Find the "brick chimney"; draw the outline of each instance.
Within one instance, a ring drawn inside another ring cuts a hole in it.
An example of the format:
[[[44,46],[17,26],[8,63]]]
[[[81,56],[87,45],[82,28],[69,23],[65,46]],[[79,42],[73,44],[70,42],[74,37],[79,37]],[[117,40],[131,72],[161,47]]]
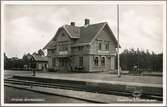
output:
[[[85,19],[85,25],[89,25],[90,24],[90,20],[89,19]]]
[[[71,22],[71,26],[75,26],[75,22]]]

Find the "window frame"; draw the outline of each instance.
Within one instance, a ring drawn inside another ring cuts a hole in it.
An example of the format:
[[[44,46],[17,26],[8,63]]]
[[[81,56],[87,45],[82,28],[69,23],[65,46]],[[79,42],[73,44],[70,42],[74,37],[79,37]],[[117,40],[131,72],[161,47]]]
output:
[[[58,42],[59,50],[60,51],[68,51],[68,47],[69,43],[68,41],[60,41]]]
[[[79,56],[79,66],[83,66],[83,56]]]
[[[105,60],[107,59],[103,56],[102,58],[101,56],[101,66],[105,66]]]
[[[52,59],[52,66],[56,66],[56,58],[54,56]]]
[[[98,50],[102,50],[102,43],[100,41],[98,44]]]
[[[109,51],[107,50],[109,50],[109,46],[110,42],[109,41],[105,41],[105,50]]]
[[[99,59],[97,55],[95,58],[94,56],[94,65],[97,66],[99,65]]]
[[[83,48],[83,46],[79,46],[78,49],[79,51],[83,51],[84,46]]]
[[[102,40],[97,40],[97,48],[98,50],[102,50]]]

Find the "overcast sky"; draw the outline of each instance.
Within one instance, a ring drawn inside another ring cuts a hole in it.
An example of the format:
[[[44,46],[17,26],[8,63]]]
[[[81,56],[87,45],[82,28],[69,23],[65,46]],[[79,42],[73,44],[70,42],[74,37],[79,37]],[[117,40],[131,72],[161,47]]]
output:
[[[21,5],[15,4],[9,4],[5,5],[4,12],[5,25],[4,46],[4,51],[8,57],[12,57],[16,56],[21,58],[25,53],[32,53],[44,47],[50,40],[54,35],[59,27],[65,24],[70,24],[71,21],[75,21],[77,26],[81,26],[84,25],[84,19],[89,18],[91,24],[102,22],[108,22],[109,26],[117,38],[117,22],[116,5],[110,4],[103,5],[97,4],[82,5],[76,4],[67,5],[63,4],[63,5],[58,4],[48,5],[27,5],[19,4]],[[124,50],[126,48],[135,48],[144,49],[144,50],[148,49],[157,53],[162,52],[163,32],[163,9],[162,5],[158,4],[151,5],[141,4],[134,5],[122,4],[120,7],[120,40],[121,50]]]

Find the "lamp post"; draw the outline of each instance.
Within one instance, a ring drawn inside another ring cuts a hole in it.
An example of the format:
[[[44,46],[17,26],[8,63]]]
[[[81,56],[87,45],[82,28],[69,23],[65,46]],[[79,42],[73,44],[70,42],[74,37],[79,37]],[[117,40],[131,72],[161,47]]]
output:
[[[31,75],[34,76],[35,76],[36,72],[35,74],[35,63],[32,55],[28,55],[27,57],[29,61],[29,64],[33,74]]]
[[[121,76],[120,71],[120,67],[119,69],[120,65],[119,52],[119,4],[117,4],[117,40],[118,38],[117,48],[118,60],[117,58],[118,71],[118,77],[120,77]]]

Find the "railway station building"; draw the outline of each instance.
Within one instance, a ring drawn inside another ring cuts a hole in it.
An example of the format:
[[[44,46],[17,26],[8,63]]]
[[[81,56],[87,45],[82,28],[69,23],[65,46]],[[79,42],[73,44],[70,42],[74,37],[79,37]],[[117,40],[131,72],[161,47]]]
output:
[[[68,25],[64,25],[58,28],[57,32],[56,33],[52,39],[48,42],[44,48],[45,49],[47,49],[48,65],[48,69],[53,69],[56,71],[63,71],[68,72],[72,71],[83,72],[106,72],[111,71],[115,69],[115,62],[117,45],[118,43],[114,35],[107,22],[98,23],[94,24],[90,24],[90,20],[86,18],[83,26],[76,26],[74,21],[70,23],[72,24]]]

